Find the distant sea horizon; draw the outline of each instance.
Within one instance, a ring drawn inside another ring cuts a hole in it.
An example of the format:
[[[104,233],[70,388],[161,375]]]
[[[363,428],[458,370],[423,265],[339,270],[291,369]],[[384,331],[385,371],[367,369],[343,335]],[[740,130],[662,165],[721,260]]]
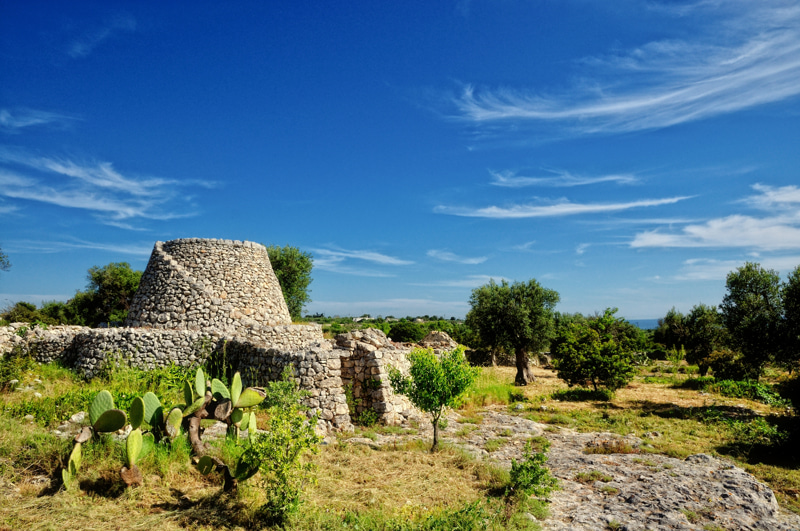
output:
[[[658,328],[658,319],[628,319],[628,321],[641,329],[646,330],[650,330]]]

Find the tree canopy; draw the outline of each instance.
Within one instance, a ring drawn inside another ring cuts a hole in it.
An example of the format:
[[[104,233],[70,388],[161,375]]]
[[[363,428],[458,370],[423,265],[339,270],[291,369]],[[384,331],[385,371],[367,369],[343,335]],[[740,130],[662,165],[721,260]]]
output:
[[[2,314],[2,318],[10,321],[33,322],[40,321],[46,324],[68,324],[95,327],[103,323],[120,323],[125,320],[134,295],[140,283],[142,271],[133,271],[128,263],[110,263],[102,267],[94,266],[89,269],[87,275],[87,287],[85,291],[77,291],[73,298],[65,303],[57,301],[45,302],[39,310],[31,303],[19,302]]]
[[[438,357],[432,350],[424,349],[415,350],[407,356],[410,363],[409,376],[404,376],[396,367],[390,367],[389,372],[390,382],[394,392],[407,396],[416,407],[431,415],[434,432],[431,452],[438,450],[438,435],[439,423],[446,408],[455,406],[459,398],[473,383],[479,370],[469,366],[464,356],[463,349],[459,348],[445,353]]]
[[[797,364],[800,359],[800,265],[789,274],[787,281],[783,286],[782,295],[784,314],[784,341],[781,356],[782,360],[791,367]]]
[[[591,384],[596,392],[600,384],[612,392],[624,386],[635,376],[635,358],[634,343],[630,341],[626,332],[627,328],[623,319],[615,317],[616,309],[606,309],[602,316],[595,316],[584,321],[574,320],[561,329],[551,345],[551,352],[558,376],[571,386]]]
[[[467,325],[478,332],[480,345],[491,350],[506,349],[514,352],[516,361],[517,373],[515,379],[516,385],[525,385],[534,380],[528,358],[529,351],[537,353],[547,348],[554,333],[554,309],[560,298],[556,291],[542,287],[534,278],[526,282],[515,282],[511,285],[503,279],[499,285],[492,280],[487,284],[473,290],[469,301],[471,308],[466,317]]]
[[[727,275],[726,285],[727,291],[720,306],[723,322],[730,334],[732,346],[742,354],[742,362],[747,371],[747,376],[757,380],[760,376],[765,364],[772,359],[781,346],[781,334],[783,311],[780,277],[776,271],[762,268],[758,263],[748,263]]]
[[[281,287],[289,312],[293,320],[300,320],[304,306],[311,301],[308,286],[312,282],[311,273],[313,266],[313,257],[310,253],[301,251],[297,248],[286,245],[285,247],[273,246],[267,247],[270,262]]]
[[[693,307],[685,318],[686,336],[683,344],[686,348],[686,359],[688,363],[698,365],[701,376],[705,376],[710,366],[713,352],[724,345],[726,335],[721,316],[716,307],[699,304]]]

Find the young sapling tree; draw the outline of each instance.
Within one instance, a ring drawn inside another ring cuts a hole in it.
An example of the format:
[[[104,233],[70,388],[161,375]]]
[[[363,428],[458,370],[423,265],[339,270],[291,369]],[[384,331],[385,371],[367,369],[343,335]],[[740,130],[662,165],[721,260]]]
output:
[[[425,412],[430,414],[434,431],[431,452],[438,451],[438,432],[441,418],[446,408],[454,407],[458,400],[473,383],[478,373],[479,369],[470,366],[464,356],[462,347],[438,356],[428,349],[417,349],[408,355],[410,366],[409,375],[405,376],[395,367],[389,367],[390,382],[394,392],[407,396],[416,407]]]

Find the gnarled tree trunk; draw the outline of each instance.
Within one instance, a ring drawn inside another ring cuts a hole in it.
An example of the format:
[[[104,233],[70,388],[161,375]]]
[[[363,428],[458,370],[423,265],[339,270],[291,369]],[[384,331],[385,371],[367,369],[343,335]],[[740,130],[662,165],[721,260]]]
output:
[[[516,359],[516,364],[517,372],[515,378],[515,385],[520,386],[525,386],[535,380],[530,364],[527,351],[521,348],[517,348],[515,353]]]

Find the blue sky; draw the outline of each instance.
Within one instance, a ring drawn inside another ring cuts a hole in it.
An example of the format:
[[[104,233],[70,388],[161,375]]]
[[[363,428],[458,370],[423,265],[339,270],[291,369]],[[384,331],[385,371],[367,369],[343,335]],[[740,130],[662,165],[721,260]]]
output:
[[[465,0],[453,2],[16,2],[0,0],[0,245],[13,267],[0,275],[0,307],[19,301],[66,300],[85,286],[88,267],[122,261],[144,270],[154,242],[186,237],[227,238],[298,247],[315,255],[310,312],[345,315],[466,315],[471,290],[492,278],[524,281],[533,278],[561,294],[560,311],[591,313],[616,306],[627,319],[660,318],[671,306],[687,312],[696,303],[718,304],[724,294],[725,275],[749,259],[786,274],[800,263],[800,5],[793,1]]]

